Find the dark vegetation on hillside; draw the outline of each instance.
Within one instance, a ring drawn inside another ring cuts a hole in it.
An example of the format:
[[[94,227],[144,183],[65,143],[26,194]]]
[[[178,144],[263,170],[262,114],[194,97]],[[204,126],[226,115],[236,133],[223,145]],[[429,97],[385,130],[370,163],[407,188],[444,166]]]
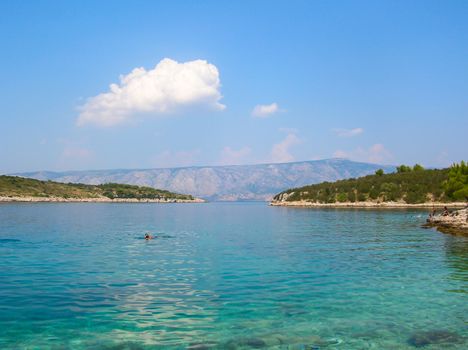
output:
[[[110,183],[99,185],[90,185],[70,183],[67,184],[50,181],[43,181],[32,179],[13,176],[0,176],[0,196],[15,197],[48,197],[71,198],[99,198],[106,197],[112,199],[165,199],[170,200],[174,199],[189,200],[193,199],[193,196],[174,193],[149,187],[143,187],[131,185]]]
[[[287,190],[275,196],[273,200],[304,201],[320,203],[353,202],[360,202],[369,201],[374,202],[397,201],[403,201],[410,204],[415,204],[433,201],[446,202],[457,200],[463,201],[468,199],[468,165],[463,161],[459,164],[454,164],[450,169],[441,169],[427,170],[417,164],[413,167],[402,165],[397,168],[397,173],[385,174],[380,168],[374,175],[337,181],[332,183],[328,182]]]
[[[447,181],[444,184],[444,188],[448,197],[453,199],[464,200],[464,199],[468,201],[468,164],[463,161],[459,164],[455,164],[450,168]]]

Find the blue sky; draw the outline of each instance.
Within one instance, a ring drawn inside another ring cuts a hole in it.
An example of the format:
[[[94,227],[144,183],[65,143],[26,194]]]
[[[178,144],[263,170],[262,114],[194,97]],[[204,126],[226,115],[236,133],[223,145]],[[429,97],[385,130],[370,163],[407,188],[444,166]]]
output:
[[[463,1],[50,1],[1,1],[0,6],[0,67],[2,79],[0,86],[0,173],[21,171],[167,167],[172,166],[263,163],[341,157],[384,164],[417,163],[439,167],[468,158],[468,2]]]

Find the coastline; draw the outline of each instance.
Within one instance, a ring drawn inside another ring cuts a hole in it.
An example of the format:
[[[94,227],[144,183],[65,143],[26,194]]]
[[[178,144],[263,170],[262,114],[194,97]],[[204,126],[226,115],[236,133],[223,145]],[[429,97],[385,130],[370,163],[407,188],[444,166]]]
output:
[[[396,208],[443,208],[446,206],[452,208],[462,208],[466,206],[466,202],[452,202],[448,203],[436,202],[431,202],[414,204],[410,204],[402,202],[379,202],[381,203],[373,202],[346,202],[324,203],[319,203],[303,201],[271,201],[268,205],[274,206],[297,207],[324,208]]]
[[[15,197],[0,196],[0,202],[6,203],[11,202],[32,202],[36,203],[45,202],[55,202],[74,203],[78,202],[95,203],[163,203],[161,204],[170,203],[204,203],[205,200],[198,198],[192,200],[176,199],[147,199],[125,198],[117,198],[113,199],[105,197],[87,198],[74,198],[52,197],[33,197],[29,196],[25,197]]]

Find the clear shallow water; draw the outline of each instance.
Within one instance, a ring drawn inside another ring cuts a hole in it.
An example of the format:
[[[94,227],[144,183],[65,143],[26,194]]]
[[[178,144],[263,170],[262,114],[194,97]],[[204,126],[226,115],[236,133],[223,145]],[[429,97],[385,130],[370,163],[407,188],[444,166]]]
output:
[[[263,203],[153,204],[44,204],[0,204],[0,349],[206,349],[212,346],[221,349],[269,348],[274,349],[415,349],[415,345],[425,345],[424,349],[467,349],[468,238],[447,235],[418,227],[425,218],[425,211],[325,210],[269,207]],[[159,238],[149,241],[141,238],[146,231],[159,234]]]

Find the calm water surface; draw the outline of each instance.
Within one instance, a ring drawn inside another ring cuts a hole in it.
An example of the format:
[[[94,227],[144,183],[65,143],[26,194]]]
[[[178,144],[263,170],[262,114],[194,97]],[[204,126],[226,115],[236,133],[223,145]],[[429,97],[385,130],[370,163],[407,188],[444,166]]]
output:
[[[468,239],[419,228],[426,212],[417,211],[327,210],[269,207],[263,203],[155,204],[48,204],[0,204],[0,349],[210,349],[238,349],[261,348],[284,349],[414,349],[417,344],[425,349],[467,349]],[[147,242],[141,237],[148,231],[159,236]]]

